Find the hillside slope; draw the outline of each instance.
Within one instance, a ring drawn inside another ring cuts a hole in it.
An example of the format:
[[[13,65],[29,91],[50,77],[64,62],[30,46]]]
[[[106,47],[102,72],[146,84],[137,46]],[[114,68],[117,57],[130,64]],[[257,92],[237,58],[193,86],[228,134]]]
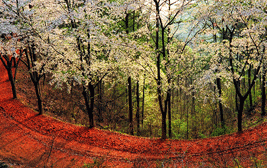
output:
[[[62,122],[47,116],[39,115],[35,112],[27,107],[17,100],[12,99],[11,88],[6,71],[1,63],[0,66],[0,159],[10,163],[14,163],[18,167],[81,167],[85,163],[93,163],[107,165],[111,167],[140,167],[141,165],[145,167],[154,167],[162,165],[173,167],[177,166],[182,167],[186,166],[193,167],[217,165],[233,165],[239,163],[244,166],[253,165],[256,159],[267,160],[266,156],[267,124],[265,123],[251,129],[246,130],[242,133],[236,133],[219,137],[188,141],[182,140],[165,140],[137,137],[96,129],[91,129]]]

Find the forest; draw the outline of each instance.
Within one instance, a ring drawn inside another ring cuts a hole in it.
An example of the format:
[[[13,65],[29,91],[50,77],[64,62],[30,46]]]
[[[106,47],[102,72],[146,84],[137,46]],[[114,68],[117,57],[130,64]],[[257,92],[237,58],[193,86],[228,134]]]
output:
[[[14,99],[21,99],[20,94],[31,100],[27,105],[34,108],[40,114],[48,114],[74,124],[81,125],[91,128],[95,127],[143,137],[161,137],[161,139],[199,139],[242,131],[265,120],[266,90],[266,63],[267,57],[265,48],[267,44],[267,0],[251,0],[247,1],[233,0],[150,0],[18,0],[1,0],[0,5],[0,59],[8,73]]]

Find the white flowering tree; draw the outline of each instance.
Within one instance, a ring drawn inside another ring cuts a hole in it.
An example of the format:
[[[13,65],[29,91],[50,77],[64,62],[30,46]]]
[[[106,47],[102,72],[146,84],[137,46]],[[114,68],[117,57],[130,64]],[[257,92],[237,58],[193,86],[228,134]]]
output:
[[[169,117],[169,137],[172,137],[171,128],[171,92],[177,83],[176,82],[180,72],[181,75],[181,70],[179,65],[186,57],[189,52],[187,46],[194,36],[192,34],[196,32],[189,31],[190,36],[183,42],[176,40],[177,32],[180,27],[180,23],[184,21],[182,16],[186,13],[184,12],[196,1],[175,1],[169,0],[166,1],[156,0],[151,1],[145,1],[143,10],[145,11],[144,15],[148,19],[145,21],[146,25],[136,32],[141,34],[138,35],[147,37],[147,42],[145,42],[141,45],[148,47],[142,50],[142,54],[140,58],[146,60],[144,64],[140,59],[138,60],[140,64],[145,70],[151,79],[155,80],[158,98],[160,113],[161,111],[162,123],[162,140],[167,138],[166,122],[167,112]],[[193,26],[196,23],[192,23]],[[191,30],[194,26],[189,29]]]
[[[12,23],[14,22],[14,19],[12,19],[13,16],[9,8],[1,2],[0,5],[0,36],[1,34],[0,43],[0,59],[6,69],[8,73],[9,79],[11,83],[12,88],[13,98],[17,98],[15,83],[16,74],[17,70],[17,66],[19,62],[18,59],[14,59],[19,55],[15,52],[16,50],[15,46],[17,46],[17,42],[18,38],[12,36],[16,36],[17,29],[16,28]],[[14,74],[13,72],[12,72],[12,62],[14,62],[14,65],[16,69]],[[7,17],[10,19],[5,19]],[[18,5],[17,3],[16,6]]]
[[[205,32],[199,37],[200,41],[199,46],[200,52],[205,55],[206,54],[209,61],[209,68],[204,75],[213,81],[217,81],[218,97],[221,103],[221,85],[220,83],[221,79],[231,79],[231,81],[234,86],[237,96],[236,103],[238,123],[238,131],[242,131],[242,118],[245,101],[251,93],[251,90],[258,78],[266,53],[265,49],[266,45],[266,34],[267,18],[265,6],[266,6],[266,1],[247,1],[249,2],[227,0],[225,1],[211,1],[202,4],[201,9],[202,11],[204,8],[205,13],[199,13],[200,15],[199,19],[204,21],[206,23]],[[248,72],[249,76],[249,86],[243,89],[240,83]],[[250,72],[253,68],[255,70],[253,76],[250,78]],[[221,120],[223,123],[223,118]]]
[[[118,70],[123,62],[126,62],[122,51],[120,51],[124,42],[122,39],[123,34],[119,32],[116,19],[122,18],[125,13],[122,13],[124,6],[118,3],[106,1],[79,1],[59,0],[53,4],[58,12],[56,17],[52,12],[47,14],[47,18],[51,19],[45,24],[48,29],[47,33],[44,33],[44,36],[49,37],[49,47],[54,50],[50,53],[49,60],[47,60],[48,71],[52,74],[53,78],[50,84],[57,84],[58,87],[61,87],[63,83],[67,84],[70,89],[69,81],[73,81],[83,87],[82,93],[85,101],[86,109],[89,119],[90,128],[94,126],[93,114],[95,99],[95,88],[100,81],[109,81]],[[53,17],[49,17],[50,13]]]
[[[13,96],[15,98],[17,97],[16,92],[15,82],[18,65],[21,60],[23,55],[23,51],[25,47],[25,42],[28,38],[32,31],[30,23],[31,23],[31,19],[33,12],[29,10],[32,7],[28,6],[31,1],[20,0],[3,0],[0,5],[1,21],[0,25],[1,43],[0,42],[1,48],[1,55],[0,59],[6,68],[7,69],[12,88]],[[12,70],[12,62],[14,62],[15,70],[14,76]]]
[[[0,32],[3,34],[14,34],[7,43],[1,43],[5,46],[1,48],[8,52],[13,52],[9,54],[5,54],[5,58],[7,61],[7,55],[12,57],[14,61],[15,60],[22,61],[27,67],[29,71],[29,74],[34,85],[36,94],[38,100],[38,104],[39,114],[42,114],[42,103],[40,87],[40,81],[45,74],[44,69],[45,63],[40,61],[45,55],[45,43],[43,38],[42,40],[41,33],[47,30],[42,28],[41,20],[39,19],[40,15],[39,10],[34,10],[34,2],[30,0],[3,0],[1,7],[3,17],[2,19]],[[15,50],[21,51],[15,54]]]

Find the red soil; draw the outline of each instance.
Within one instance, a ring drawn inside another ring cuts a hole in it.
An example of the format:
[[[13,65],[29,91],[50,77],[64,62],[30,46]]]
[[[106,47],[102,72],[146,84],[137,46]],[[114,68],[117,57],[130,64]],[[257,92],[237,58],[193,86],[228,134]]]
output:
[[[112,167],[140,167],[141,165],[145,167],[155,167],[159,165],[174,167],[193,167],[217,165],[226,166],[235,164],[234,158],[244,166],[253,165],[254,157],[266,161],[266,152],[267,124],[265,123],[251,129],[246,130],[242,133],[236,133],[219,137],[188,141],[184,140],[166,140],[146,138],[132,136],[101,130],[95,128],[91,129],[62,122],[48,116],[40,115],[27,107],[17,100],[12,99],[11,86],[5,69],[1,63],[0,66],[0,159],[10,163],[15,163],[19,167],[80,167],[85,163],[92,163],[96,158],[100,163],[103,159],[103,164]]]

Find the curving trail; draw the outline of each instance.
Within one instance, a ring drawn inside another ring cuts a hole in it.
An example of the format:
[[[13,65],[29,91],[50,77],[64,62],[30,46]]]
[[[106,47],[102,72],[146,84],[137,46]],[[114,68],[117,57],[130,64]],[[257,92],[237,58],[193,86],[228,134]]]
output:
[[[158,165],[183,167],[186,166],[191,167],[219,165],[223,166],[230,165],[234,165],[234,159],[238,159],[241,164],[247,166],[253,164],[252,157],[256,157],[267,161],[266,155],[267,127],[266,123],[260,125],[252,129],[248,129],[242,133],[236,133],[219,137],[188,141],[182,140],[167,140],[163,141],[159,139],[144,138],[132,136],[96,129],[91,129],[62,122],[45,115],[40,115],[25,106],[17,100],[12,99],[11,86],[5,69],[1,62],[0,67],[0,159],[12,163],[16,163],[17,167],[80,167],[85,163],[93,163],[96,158],[100,162],[111,167],[131,167],[135,166],[154,167]]]

